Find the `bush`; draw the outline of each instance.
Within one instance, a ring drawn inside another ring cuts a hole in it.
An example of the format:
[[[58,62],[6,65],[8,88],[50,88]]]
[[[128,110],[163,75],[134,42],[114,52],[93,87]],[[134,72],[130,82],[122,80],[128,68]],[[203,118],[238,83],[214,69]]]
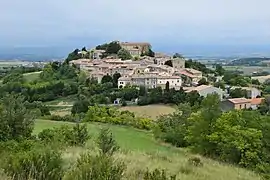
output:
[[[96,156],[92,156],[88,153],[84,154],[83,153],[77,161],[75,168],[67,175],[67,179],[70,180],[102,180],[106,179],[115,180],[119,180],[123,178],[125,168],[126,168],[125,164],[123,162],[117,161],[112,156],[119,148],[113,138],[112,133],[108,130],[110,129],[102,129],[98,138],[97,143],[99,147],[100,151],[100,153]]]
[[[100,106],[94,105],[96,106],[90,106],[88,111],[83,121],[88,122],[93,122],[91,121],[97,122],[108,123],[120,125],[127,125],[132,126],[136,128],[150,130],[152,126],[152,122],[150,119],[144,118],[136,118],[134,113],[127,111],[120,111],[115,108],[111,107]]]
[[[168,177],[168,176],[165,170],[162,170],[162,171],[158,169],[155,169],[153,172],[149,172],[149,170],[146,171],[144,175],[144,178],[142,179],[147,180],[176,180],[176,175]]]
[[[196,166],[202,166],[203,164],[200,158],[198,157],[192,157],[188,159],[189,164]]]
[[[50,120],[57,121],[72,122],[76,122],[77,118],[76,116],[68,115],[63,116],[55,115],[51,115],[49,116],[45,116],[44,119],[48,119]]]
[[[47,143],[51,143],[56,142],[65,144],[73,146],[76,145],[83,146],[89,138],[87,127],[85,124],[82,125],[78,124],[77,124],[72,127],[67,126],[63,126],[59,128],[50,129],[46,129],[39,133],[38,136],[39,139]]]
[[[52,149],[46,148],[42,148],[40,149],[35,149],[28,151],[24,151],[17,153],[13,153],[6,157],[6,160],[4,164],[2,164],[2,168],[3,168],[5,173],[10,176],[14,178],[13,179],[17,180],[24,179],[30,179],[43,180],[47,179],[54,180],[58,180],[62,178],[63,174],[63,168],[62,170],[63,161],[61,157],[61,153],[58,151]]]

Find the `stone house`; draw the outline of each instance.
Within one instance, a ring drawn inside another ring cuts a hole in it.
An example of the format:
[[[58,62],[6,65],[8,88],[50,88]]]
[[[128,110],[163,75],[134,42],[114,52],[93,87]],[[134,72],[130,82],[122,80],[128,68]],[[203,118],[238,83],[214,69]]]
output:
[[[207,95],[212,94],[217,94],[219,97],[221,101],[223,99],[224,91],[222,89],[214,87],[215,86],[207,85],[203,85],[196,87],[192,87],[184,88],[184,90],[188,93],[193,91],[197,91],[200,95],[200,96],[205,97],[207,97]]]

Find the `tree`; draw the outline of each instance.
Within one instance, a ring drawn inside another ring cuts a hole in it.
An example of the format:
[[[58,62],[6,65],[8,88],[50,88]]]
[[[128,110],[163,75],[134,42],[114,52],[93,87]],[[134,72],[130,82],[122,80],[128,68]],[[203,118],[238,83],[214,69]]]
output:
[[[208,85],[210,83],[208,82],[207,82],[206,78],[201,78],[203,79],[199,80],[198,85]]]
[[[252,79],[252,84],[256,85],[260,85],[260,83],[258,79]]]
[[[165,63],[163,64],[168,66],[173,67],[173,65],[172,60],[169,60],[165,62]]]
[[[113,54],[117,54],[121,48],[121,47],[118,42],[114,42],[116,41],[109,43],[106,49],[106,54],[110,55]]]
[[[103,77],[101,81],[102,84],[109,83],[107,82],[113,83],[113,78],[108,74],[104,76]]]
[[[189,145],[185,138],[188,128],[189,124],[188,122],[188,118],[192,112],[191,106],[188,104],[180,104],[176,112],[172,114],[167,115],[159,117],[156,123],[157,125],[154,131],[155,138],[159,138],[178,147],[186,147]]]
[[[116,89],[118,86],[118,80],[121,76],[121,74],[119,73],[114,73],[112,78],[113,80],[113,85]]]
[[[215,127],[214,126],[216,121],[220,116],[221,115],[220,104],[219,96],[215,94],[211,95],[209,95],[203,100],[201,106],[203,107],[198,112],[194,113],[192,113],[190,117],[188,119],[190,124],[191,124],[188,128],[188,132],[186,138],[187,142],[190,143],[195,151],[200,153],[204,155],[213,155],[215,152],[215,144],[214,144],[210,141],[209,136],[213,132]]]
[[[173,58],[183,58],[183,56],[181,54],[177,53],[176,52],[173,56]]]
[[[86,47],[83,47],[81,51],[83,51],[87,52]]]
[[[119,50],[117,54],[119,58],[123,60],[127,60],[132,59],[132,55],[129,53],[130,52],[125,49],[123,48]]]
[[[14,140],[18,140],[21,138],[26,138],[30,137],[34,126],[34,123],[35,113],[26,108],[24,104],[24,100],[22,96],[17,95],[13,94],[7,94],[3,99],[1,103],[0,112],[0,141],[4,141],[14,139]]]
[[[81,55],[79,53],[79,49],[75,49],[74,51],[69,54],[64,63],[67,64],[71,61],[74,60],[80,59],[81,57]]]
[[[246,90],[239,88],[235,88],[237,89],[231,89],[229,94],[231,94],[229,95],[233,98],[240,98],[248,96],[247,95],[247,91]]]
[[[246,118],[249,116],[245,116],[245,112],[241,111],[229,111],[231,112],[224,113],[221,117],[217,119],[215,126],[214,131],[209,137],[211,142],[215,143],[217,147],[216,152],[219,154],[217,154],[222,160],[235,163],[245,167],[250,167],[254,168],[261,160],[260,158],[262,150],[262,132],[258,129],[253,128],[247,126],[249,120]]]
[[[217,64],[215,68],[216,74],[220,76],[224,75],[225,71],[225,69],[219,64]]]
[[[170,86],[169,81],[167,81],[165,87],[165,91],[169,92],[168,91],[170,90]]]
[[[88,106],[91,104],[85,99],[81,100],[79,100],[74,103],[71,110],[71,113],[74,114],[86,113],[88,110]]]

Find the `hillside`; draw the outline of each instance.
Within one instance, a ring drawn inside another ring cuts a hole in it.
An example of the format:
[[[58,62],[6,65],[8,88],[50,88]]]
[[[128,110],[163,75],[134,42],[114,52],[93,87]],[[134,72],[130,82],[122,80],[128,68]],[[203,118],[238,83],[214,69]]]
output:
[[[236,66],[240,65],[253,66],[261,65],[262,61],[269,61],[270,59],[270,58],[265,58],[267,57],[262,58],[258,57],[252,57],[248,58],[243,58],[237,59],[231,62],[229,65],[233,65]]]
[[[235,180],[258,180],[261,178],[253,173],[244,169],[225,164],[189,153],[187,149],[179,149],[168,145],[157,143],[149,132],[137,130],[129,127],[91,123],[92,124],[88,124],[88,128],[91,135],[91,139],[87,143],[85,148],[72,147],[67,149],[64,153],[63,156],[67,164],[73,164],[80,153],[84,152],[88,150],[95,155],[96,149],[94,145],[95,138],[98,134],[100,128],[105,127],[109,127],[111,130],[117,142],[121,146],[121,151],[114,156],[119,159],[124,160],[127,164],[126,179],[133,180],[138,179],[138,177],[142,171],[148,168],[152,170],[156,168],[166,169],[170,174],[177,175],[178,179],[185,180],[228,180],[226,179]],[[73,123],[57,122],[42,120],[37,120],[36,123],[34,133],[36,134],[44,129],[48,128],[59,127],[64,124],[71,124]],[[188,162],[190,158],[195,157],[200,157],[203,165],[198,167],[192,165]]]

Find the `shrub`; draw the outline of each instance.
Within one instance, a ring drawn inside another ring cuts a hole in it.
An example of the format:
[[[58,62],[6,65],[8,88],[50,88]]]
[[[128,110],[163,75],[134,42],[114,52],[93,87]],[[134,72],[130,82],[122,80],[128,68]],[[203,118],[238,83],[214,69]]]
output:
[[[134,113],[127,111],[120,111],[115,108],[111,107],[106,107],[100,106],[94,105],[96,106],[90,106],[88,111],[84,119],[85,122],[92,122],[90,121],[98,122],[115,124],[120,125],[127,125],[132,126],[136,128],[150,130],[152,126],[152,122],[150,119],[144,118],[136,118]]]
[[[97,141],[100,151],[100,152],[97,156],[93,156],[88,153],[84,154],[83,153],[77,161],[75,168],[69,173],[68,172],[67,179],[70,180],[102,180],[107,179],[114,180],[118,180],[122,179],[124,175],[124,171],[126,167],[124,163],[120,161],[115,160],[112,155],[117,151],[119,147],[117,145],[112,135],[108,129],[102,129],[99,136]]]
[[[12,153],[7,157],[5,162],[2,166],[3,169],[6,174],[12,177],[16,180],[25,179],[30,179],[43,180],[48,179],[53,180],[57,180],[61,179],[63,175],[63,171],[62,167],[63,163],[61,156],[61,154],[59,151],[47,148],[43,148],[39,149],[35,148],[35,149],[28,151],[24,151],[17,153]]]
[[[202,166],[203,164],[200,158],[198,157],[192,157],[188,159],[189,164],[196,166]]]
[[[73,146],[76,145],[83,146],[89,138],[87,127],[85,124],[82,125],[78,124],[77,124],[72,127],[67,126],[63,126],[59,128],[50,129],[46,129],[39,133],[38,136],[39,139],[47,143],[51,143],[56,142],[65,144]]]
[[[149,172],[149,170],[146,171],[144,175],[144,178],[142,179],[147,180],[176,180],[176,175],[172,176],[169,176],[168,178],[167,172],[164,170],[155,169],[153,172]]]
[[[97,143],[100,150],[100,153],[103,155],[107,155],[112,156],[119,148],[119,147],[116,142],[113,138],[113,136],[109,129],[105,128],[106,129],[101,129],[99,136],[97,140]]]

